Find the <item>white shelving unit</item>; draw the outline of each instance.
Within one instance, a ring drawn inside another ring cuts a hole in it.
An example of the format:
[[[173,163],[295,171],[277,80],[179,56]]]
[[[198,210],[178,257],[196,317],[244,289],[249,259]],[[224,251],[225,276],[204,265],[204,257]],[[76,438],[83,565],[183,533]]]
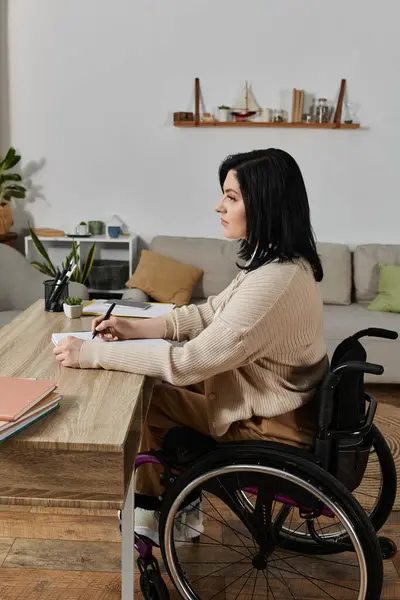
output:
[[[91,245],[96,241],[96,258],[100,256],[103,259],[111,258],[129,261],[129,277],[132,275],[138,248],[138,235],[122,236],[118,238],[112,238],[106,235],[98,235],[100,236],[76,237],[63,236],[57,237],[38,236],[48,252],[50,257],[57,265],[61,264],[69,250],[74,240],[77,243],[81,269]],[[25,236],[25,256],[30,262],[36,260],[42,262],[41,258],[34,247],[31,236]],[[89,292],[93,293],[100,292],[105,292],[122,293],[127,289],[113,290],[97,290],[93,288],[89,288]],[[62,253],[62,247],[64,247],[64,251]]]

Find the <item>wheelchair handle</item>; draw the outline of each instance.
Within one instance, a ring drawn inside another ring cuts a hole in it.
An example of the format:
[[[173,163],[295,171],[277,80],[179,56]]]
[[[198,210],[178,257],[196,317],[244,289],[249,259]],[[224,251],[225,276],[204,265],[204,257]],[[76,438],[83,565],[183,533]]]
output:
[[[371,337],[375,337],[394,340],[398,338],[398,334],[396,331],[379,328],[369,328],[367,329],[361,330],[350,337],[357,339],[357,340],[365,336]]]

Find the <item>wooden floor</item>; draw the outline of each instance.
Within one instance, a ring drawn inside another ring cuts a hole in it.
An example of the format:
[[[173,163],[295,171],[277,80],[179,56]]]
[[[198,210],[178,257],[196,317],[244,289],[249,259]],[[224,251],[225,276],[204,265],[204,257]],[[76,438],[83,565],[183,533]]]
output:
[[[117,515],[112,511],[83,511],[71,509],[58,509],[19,507],[0,507],[0,600],[120,600],[120,557],[121,543]],[[385,562],[385,585],[382,599],[400,599],[400,553],[393,560]],[[381,402],[398,405],[400,401],[400,388],[381,386],[372,390]],[[400,547],[400,512],[395,512],[382,532],[394,539]],[[307,597],[319,600],[315,594]],[[165,579],[172,590],[166,574]]]

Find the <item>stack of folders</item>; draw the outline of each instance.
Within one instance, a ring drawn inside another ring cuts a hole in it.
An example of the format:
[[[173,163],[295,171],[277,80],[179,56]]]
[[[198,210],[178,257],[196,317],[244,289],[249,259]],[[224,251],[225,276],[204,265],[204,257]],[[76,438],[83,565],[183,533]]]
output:
[[[56,391],[56,383],[51,380],[42,380],[18,378],[6,377],[0,376],[0,442],[5,440],[42,418],[52,411],[59,407],[59,403],[62,398]]]

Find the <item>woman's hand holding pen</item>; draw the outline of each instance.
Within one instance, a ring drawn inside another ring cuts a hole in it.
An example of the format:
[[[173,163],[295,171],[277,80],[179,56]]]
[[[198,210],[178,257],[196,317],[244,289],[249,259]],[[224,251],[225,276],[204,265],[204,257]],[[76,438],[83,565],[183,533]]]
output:
[[[112,342],[123,340],[133,339],[137,337],[135,334],[134,329],[135,322],[129,322],[128,320],[112,316],[105,320],[103,316],[98,316],[92,322],[91,332],[93,336],[97,332],[97,336],[105,341]]]
[[[92,321],[92,334],[97,331],[100,338],[108,342],[114,342],[119,340],[140,339],[148,339],[161,338],[165,337],[166,327],[165,319],[162,317],[136,319],[130,320],[112,316],[105,321],[101,315]]]

